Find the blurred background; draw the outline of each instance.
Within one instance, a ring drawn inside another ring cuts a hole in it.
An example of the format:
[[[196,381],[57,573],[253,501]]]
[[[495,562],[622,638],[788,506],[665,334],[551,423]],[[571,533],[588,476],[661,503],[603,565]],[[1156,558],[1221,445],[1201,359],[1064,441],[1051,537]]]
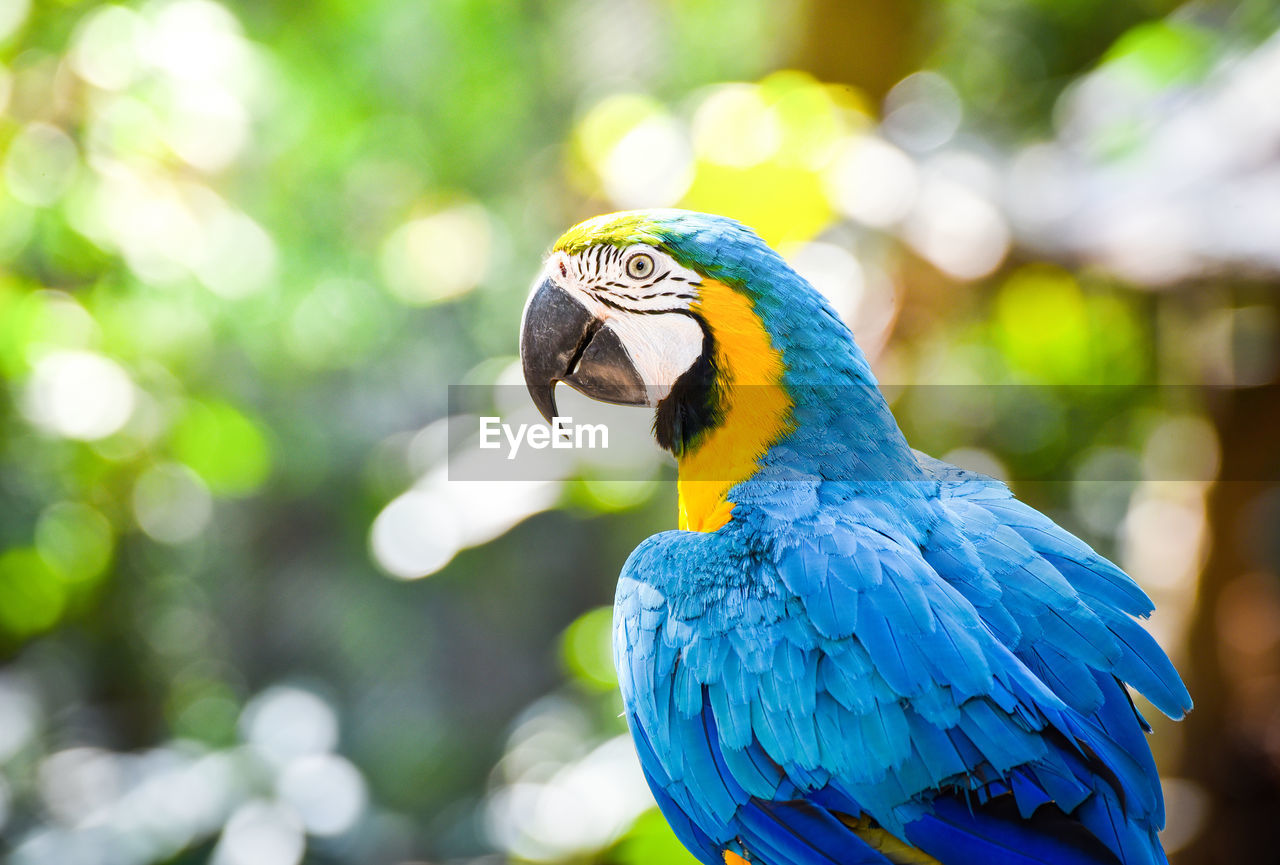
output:
[[[493,4],[477,0],[161,0],[120,5],[72,0],[0,0],[0,858],[19,864],[690,863],[653,809],[619,717],[607,636],[615,577],[628,551],[675,520],[671,466],[646,451],[644,480],[617,481],[583,466],[538,482],[448,481],[448,385],[513,383],[520,305],[547,248],[568,224],[607,210],[671,204],[726,213],[752,224],[833,300],[889,385],[886,389],[915,446],[1011,480],[1017,493],[1124,565],[1158,602],[1153,629],[1185,674],[1198,708],[1179,726],[1148,709],[1170,809],[1165,842],[1176,865],[1275,861],[1280,842],[1280,338],[1280,10],[1275,3],[1154,0],[590,0]]]

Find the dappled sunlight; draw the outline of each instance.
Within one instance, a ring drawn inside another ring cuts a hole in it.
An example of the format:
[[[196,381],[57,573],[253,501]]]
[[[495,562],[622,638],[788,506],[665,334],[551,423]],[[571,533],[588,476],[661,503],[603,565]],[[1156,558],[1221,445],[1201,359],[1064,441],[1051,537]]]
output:
[[[123,753],[96,747],[70,747],[50,754],[40,762],[36,774],[40,799],[54,819],[51,825],[28,835],[12,854],[13,863],[98,863],[104,854],[121,863],[146,863],[168,858],[193,842],[213,841],[213,862],[278,864],[301,861],[308,837],[325,838],[347,833],[366,807],[366,783],[358,768],[332,752],[338,731],[332,711],[319,697],[289,685],[276,685],[259,694],[245,709],[241,725],[246,741],[218,751],[190,741],[172,740],[145,752]],[[25,691],[0,686],[0,715],[20,730],[32,724],[38,703]]]
[[[548,698],[529,708],[513,729],[492,790],[487,800],[485,822],[488,833],[505,851],[519,859],[538,862],[557,861],[604,847],[617,840],[640,815],[655,806],[645,783],[629,736],[620,735],[601,741],[583,738],[588,722],[580,707],[568,699]],[[568,730],[577,725],[576,736]]]
[[[692,179],[693,169],[687,133],[672,116],[647,97],[631,94],[620,94],[606,98],[592,108],[582,119],[577,139],[580,154],[609,197],[620,209],[671,206],[680,200]]]
[[[951,141],[961,126],[964,112],[959,96],[952,84],[943,76],[932,71],[921,71],[908,76],[894,86],[886,96],[882,127],[887,138],[907,150],[918,153],[924,153],[941,147]]]
[[[132,499],[134,515],[140,528],[154,539],[163,543],[176,544],[192,540],[206,528],[212,516],[212,501],[208,488],[194,471],[179,463],[164,463],[151,467],[140,474],[134,487]]]
[[[70,138],[58,128],[45,123],[36,122],[24,127],[13,139],[4,160],[4,180],[9,193],[20,202],[34,206],[46,206],[55,203],[75,180],[79,162],[77,148]]]
[[[887,229],[905,217],[913,208],[918,187],[918,172],[914,163],[907,155],[890,143],[876,136],[864,135],[847,139],[827,172],[828,192],[838,210],[846,216],[874,228]]]
[[[127,373],[116,362],[95,353],[79,351],[63,351],[48,353],[36,363],[27,390],[25,404],[26,413],[34,423],[52,433],[74,439],[91,440],[103,438],[119,430],[129,420],[134,404],[134,386]]]
[[[1120,563],[1151,595],[1157,607],[1148,628],[1162,645],[1178,646],[1183,644],[1196,597],[1195,583],[1203,564],[1209,540],[1205,500],[1206,484],[1194,482],[1159,481],[1145,483],[1135,491],[1123,522]]]
[[[495,793],[489,803],[488,825],[496,840],[513,855],[532,861],[557,861],[574,854],[598,849],[618,839],[639,815],[653,806],[653,800],[645,783],[629,736],[618,736],[598,746],[578,760],[560,768],[543,783],[523,783],[518,780]]]
[[[388,287],[398,300],[415,305],[453,298],[475,288],[487,273],[492,242],[488,216],[482,206],[474,204],[458,204],[428,215],[414,219],[392,232],[385,242],[382,255],[382,271]]]

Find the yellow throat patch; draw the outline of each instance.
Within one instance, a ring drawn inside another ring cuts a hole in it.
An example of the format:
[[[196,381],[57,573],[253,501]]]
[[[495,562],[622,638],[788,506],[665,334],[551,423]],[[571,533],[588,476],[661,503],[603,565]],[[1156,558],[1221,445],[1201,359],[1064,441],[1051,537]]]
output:
[[[726,499],[729,489],[754,474],[764,453],[789,430],[792,401],[782,386],[783,360],[747,296],[720,282],[704,279],[697,300],[692,307],[710,327],[716,346],[716,365],[720,372],[723,422],[705,435],[695,450],[678,459],[679,527],[685,530],[708,532],[722,528],[732,517],[733,503]]]

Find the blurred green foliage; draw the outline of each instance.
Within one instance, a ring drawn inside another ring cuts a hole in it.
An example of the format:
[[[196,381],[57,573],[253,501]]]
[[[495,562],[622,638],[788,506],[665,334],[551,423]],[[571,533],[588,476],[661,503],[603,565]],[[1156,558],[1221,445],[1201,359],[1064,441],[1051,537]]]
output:
[[[880,101],[850,81],[820,81],[804,69],[818,4],[728,0],[492,4],[473,0],[295,3],[194,0],[115,4],[0,2],[0,652],[0,840],[14,862],[361,862],[484,858],[631,863],[689,861],[648,801],[624,742],[609,645],[612,581],[632,546],[675,522],[670,467],[649,466],[649,480],[619,480],[592,470],[540,487],[448,485],[440,440],[449,384],[509,382],[523,295],[549,243],[568,224],[599,211],[658,202],[723,212],[752,224],[801,266],[849,318],[886,383],[939,386],[889,395],[914,445],[1015,479],[1089,480],[1088,495],[1066,484],[1020,485],[1020,492],[1134,570],[1170,614],[1160,638],[1182,640],[1195,576],[1155,566],[1124,521],[1151,504],[1183,509],[1193,561],[1204,523],[1203,486],[1170,503],[1142,479],[1171,439],[1216,459],[1205,408],[1145,385],[1223,381],[1221,370],[1271,370],[1275,321],[1239,312],[1270,301],[1257,287],[1163,298],[1124,276],[1026,242],[985,175],[1015,161],[994,143],[1051,137],[1064,100],[1094,73],[1121,76],[1157,100],[1201,86],[1228,56],[1253,49],[1276,30],[1275,11],[1255,2],[1219,15],[1157,2],[951,0],[907,22],[924,68]],[[1085,142],[1085,150],[1122,163],[1142,151],[1147,127],[1128,116]]]

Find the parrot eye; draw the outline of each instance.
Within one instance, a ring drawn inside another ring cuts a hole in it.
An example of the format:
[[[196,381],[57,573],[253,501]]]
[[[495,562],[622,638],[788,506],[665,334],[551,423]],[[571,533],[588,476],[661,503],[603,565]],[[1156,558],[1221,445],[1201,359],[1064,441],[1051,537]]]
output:
[[[628,276],[634,279],[641,279],[649,277],[654,271],[655,265],[653,258],[649,255],[644,253],[638,253],[630,258],[626,264],[626,269]]]

